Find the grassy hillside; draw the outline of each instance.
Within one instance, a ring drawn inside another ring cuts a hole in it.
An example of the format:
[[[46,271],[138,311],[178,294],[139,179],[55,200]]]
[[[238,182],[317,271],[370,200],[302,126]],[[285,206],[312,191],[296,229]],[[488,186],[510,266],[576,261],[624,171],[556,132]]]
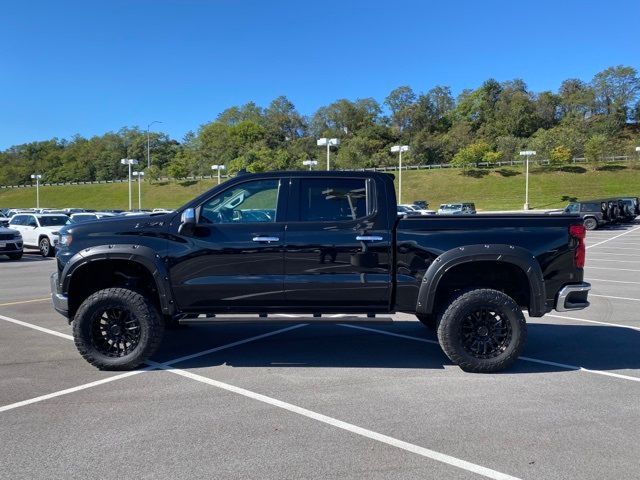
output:
[[[433,208],[441,203],[457,201],[474,201],[480,210],[501,209],[520,209],[524,202],[524,176],[522,167],[486,170],[471,170],[465,175],[459,170],[435,170],[409,171],[403,173],[403,202],[407,203],[419,199],[427,199]],[[594,172],[589,166],[569,166],[561,169],[545,168],[532,169],[530,177],[530,203],[532,208],[552,208],[564,206],[571,198],[586,199],[595,197],[621,195],[640,195],[640,167],[628,165],[607,165]],[[128,201],[126,183],[111,184],[41,187],[41,206],[52,207],[117,208],[126,209]],[[157,207],[174,208],[215,185],[215,180],[181,182],[143,183],[143,208],[153,208]],[[35,188],[0,190],[0,207],[35,207]],[[134,184],[133,203],[137,207],[137,185]]]

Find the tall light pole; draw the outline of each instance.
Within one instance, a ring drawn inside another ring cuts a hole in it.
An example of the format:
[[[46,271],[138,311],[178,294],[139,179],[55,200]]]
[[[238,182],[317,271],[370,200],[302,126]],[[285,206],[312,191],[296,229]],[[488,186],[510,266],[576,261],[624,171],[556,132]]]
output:
[[[150,162],[150,126],[157,123],[159,124],[164,122],[158,121],[153,121],[147,125],[147,167],[150,167],[151,163]]]
[[[309,171],[311,171],[313,166],[317,165],[319,163],[315,160],[304,160],[303,163],[304,166],[309,166]]]
[[[125,159],[121,159],[121,164],[126,165],[128,165],[128,185],[129,201],[129,205],[128,209],[131,210],[132,208],[132,193],[131,188],[132,188],[131,184],[132,176],[132,165],[138,164],[138,160],[134,159],[123,158]]]
[[[317,146],[326,146],[327,162],[327,171],[331,170],[330,169],[330,150],[332,146],[336,147],[340,144],[340,140],[337,138],[321,138],[317,140]]]
[[[635,148],[635,152],[636,151],[638,155],[638,159],[640,160],[640,146],[636,146]]]
[[[525,189],[525,197],[524,210],[530,210],[529,203],[529,165],[530,157],[536,155],[536,151],[527,150],[525,151],[520,151],[519,154],[521,156],[525,156],[526,160],[526,164]]]
[[[39,208],[40,204],[39,197],[39,181],[42,177],[42,175],[38,174],[33,174],[29,177],[36,180],[36,208]]]
[[[213,170],[217,170],[217,181],[218,185],[220,184],[221,180],[221,171],[226,169],[225,165],[212,165],[211,168]]]
[[[402,203],[401,198],[402,200],[402,153],[409,150],[409,145],[396,145],[391,147],[391,153],[399,153],[399,185],[398,204]]]
[[[143,171],[133,171],[133,175],[137,177],[138,183],[138,210],[141,211],[141,184],[142,178],[145,174],[145,172]]]

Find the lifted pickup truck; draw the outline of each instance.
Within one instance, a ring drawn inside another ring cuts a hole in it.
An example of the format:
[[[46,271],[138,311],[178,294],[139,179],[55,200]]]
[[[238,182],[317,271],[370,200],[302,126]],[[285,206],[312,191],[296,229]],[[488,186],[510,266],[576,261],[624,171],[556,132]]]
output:
[[[586,308],[590,285],[583,282],[585,228],[578,216],[513,215],[397,217],[393,179],[391,175],[368,172],[293,172],[242,174],[206,192],[173,213],[73,224],[61,229],[56,272],[50,277],[54,308],[73,322],[74,340],[83,358],[100,369],[135,369],[153,354],[162,339],[164,327],[175,325],[181,318],[222,313],[375,313],[408,312],[434,330],[447,357],[466,371],[491,372],[506,368],[516,360],[525,343],[527,332],[523,309],[536,318],[552,310],[563,311]]]

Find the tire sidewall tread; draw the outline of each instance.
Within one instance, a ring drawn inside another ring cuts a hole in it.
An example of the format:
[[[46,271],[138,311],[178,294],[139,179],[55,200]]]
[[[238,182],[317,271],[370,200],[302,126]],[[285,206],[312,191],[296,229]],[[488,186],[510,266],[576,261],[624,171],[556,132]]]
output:
[[[144,363],[158,348],[162,340],[164,328],[162,320],[154,304],[139,293],[132,290],[121,288],[107,288],[94,293],[85,299],[74,316],[73,325],[73,333],[75,345],[79,352],[86,361],[102,370],[132,370]],[[91,321],[95,313],[108,304],[117,304],[133,313],[140,322],[141,330],[141,335],[139,343],[133,351],[122,357],[109,357],[99,352],[93,345],[91,339]]]
[[[526,321],[521,309],[513,299],[502,292],[491,289],[475,289],[463,291],[454,296],[440,318],[437,334],[440,345],[447,357],[465,371],[481,373],[488,373],[500,371],[506,369],[516,361],[526,343],[527,333]],[[492,306],[500,310],[511,323],[512,339],[505,351],[496,357],[488,359],[481,359],[474,357],[464,350],[459,333],[460,325],[465,315],[474,305]]]

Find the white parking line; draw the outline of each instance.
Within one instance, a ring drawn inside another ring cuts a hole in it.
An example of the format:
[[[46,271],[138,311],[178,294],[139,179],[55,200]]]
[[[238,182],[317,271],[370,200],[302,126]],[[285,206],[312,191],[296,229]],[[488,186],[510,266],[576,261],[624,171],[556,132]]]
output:
[[[589,277],[588,280],[590,282],[594,281],[599,282],[616,283],[629,284],[633,284],[640,285],[640,282],[626,281],[603,279],[593,278]]]
[[[51,297],[46,297],[44,298],[34,299],[30,300],[16,301],[4,303],[0,303],[0,307],[16,305],[31,303],[47,301],[51,301]]]
[[[154,367],[148,367],[148,368],[140,370],[131,371],[96,381],[88,383],[40,396],[10,404],[0,407],[0,412],[4,412],[10,410],[61,396],[94,387],[142,373],[156,368]]]
[[[598,297],[612,299],[629,301],[633,301],[640,302],[640,299],[634,298],[605,295],[595,294],[590,293],[588,297]]]
[[[597,324],[629,329],[633,330],[640,331],[640,327],[633,326],[624,324],[619,324],[607,322],[591,320],[586,319],[560,315],[551,314],[547,314],[544,316],[555,318],[572,320],[577,322],[581,322]]]
[[[638,251],[638,254],[636,255],[631,254],[627,253],[612,253],[607,250],[600,250],[596,253],[599,255],[614,256],[620,256],[628,258],[635,258],[640,257],[640,249],[632,249]],[[591,254],[588,259],[592,259]],[[619,248],[614,251],[619,251]],[[607,247],[608,250],[611,247]]]
[[[598,246],[611,241],[618,238],[640,229],[640,227],[635,227],[637,228],[632,229],[620,234],[604,240],[589,246],[585,248],[589,249]]]
[[[0,412],[2,412],[76,392],[111,382],[156,369],[155,365],[143,369],[127,372],[107,378],[62,390],[0,407]],[[259,335],[192,354],[174,359],[164,363],[164,365],[169,366],[181,362],[213,353],[222,350],[258,340],[308,325],[306,324],[299,324]],[[53,335],[69,340],[73,340],[72,336],[15,319],[0,315],[0,319],[45,333]]]
[[[606,262],[625,263],[640,263],[640,261],[635,260],[626,260],[606,259],[589,257],[589,261],[602,261]]]
[[[156,367],[199,382],[237,394],[311,419],[341,429],[357,435],[371,439],[445,464],[492,479],[501,480],[518,480],[517,478],[458,458],[413,444],[319,413],[308,409],[226,383],[215,380],[184,370],[172,368],[162,364],[155,363],[151,363]]]
[[[640,270],[636,269],[623,269],[619,268],[601,267],[596,267],[588,265],[586,265],[585,268],[590,269],[604,270],[613,271],[623,271],[636,272],[640,272]]]
[[[564,369],[596,374],[636,382],[640,382],[640,377],[636,377],[598,370],[593,370],[578,366],[554,362],[528,357],[520,356],[519,360],[540,364],[556,366]],[[346,324],[339,324],[340,326],[357,329],[369,331],[385,335],[394,336],[400,336],[383,330]],[[405,335],[400,337],[425,343],[439,343],[432,340],[425,339],[420,337],[416,337]]]
[[[5,321],[19,325],[36,330],[56,336],[69,340],[73,340],[73,336],[66,334],[53,330],[36,325],[21,321],[13,318],[0,315],[0,319]]]

